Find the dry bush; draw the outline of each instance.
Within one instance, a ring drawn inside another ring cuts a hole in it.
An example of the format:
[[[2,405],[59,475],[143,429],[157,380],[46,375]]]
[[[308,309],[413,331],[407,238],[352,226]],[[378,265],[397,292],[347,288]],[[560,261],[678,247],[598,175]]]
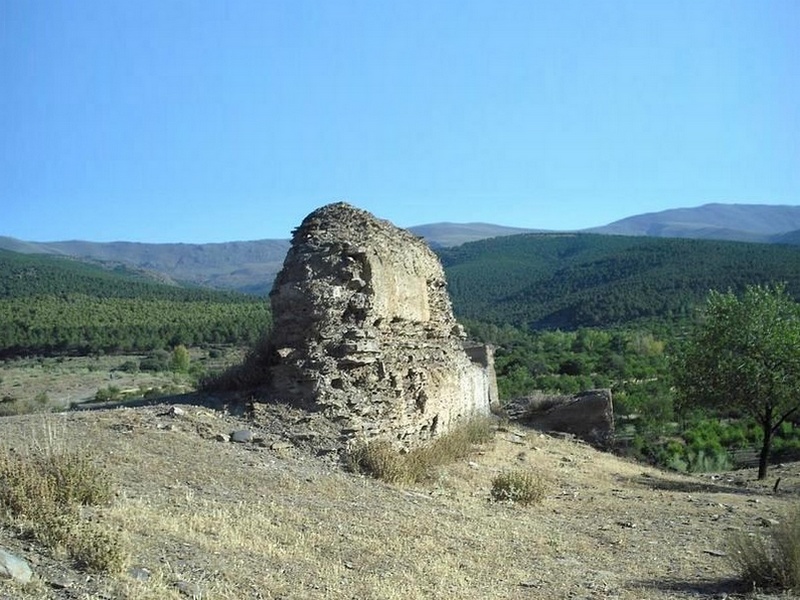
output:
[[[780,523],[769,528],[767,535],[749,535],[741,533],[732,537],[730,541],[731,551],[729,555],[730,562],[738,571],[743,582],[758,589],[773,590],[800,591],[800,506],[787,513]]]
[[[268,332],[262,336],[248,352],[241,364],[234,365],[219,373],[209,375],[200,382],[201,389],[208,391],[239,391],[257,388],[269,382],[269,372],[270,354],[272,350]]]
[[[60,506],[106,504],[114,496],[110,480],[106,473],[97,467],[90,457],[75,451],[36,452],[29,454],[22,454],[3,448],[0,451],[0,478],[4,482],[0,489],[0,503],[14,516],[34,516],[40,512],[41,507],[50,504]]]
[[[403,483],[424,481],[432,476],[436,468],[463,458],[473,451],[475,446],[486,443],[492,439],[494,434],[493,421],[488,418],[476,418],[468,421],[436,439],[429,445],[402,454],[394,449],[389,442],[382,440],[373,441],[356,446],[346,457],[346,463],[351,470],[369,475],[390,483]]]
[[[547,486],[543,476],[531,470],[514,470],[501,473],[492,479],[491,497],[495,501],[511,502],[523,505],[535,504],[541,502],[545,497]]]
[[[96,522],[88,522],[80,525],[75,531],[68,550],[73,559],[83,568],[89,571],[99,572],[120,573],[124,568],[128,555],[124,544],[119,534],[104,528]]]
[[[120,570],[124,561],[123,544],[96,522],[86,523],[82,521],[80,506],[107,504],[114,496],[110,479],[105,472],[97,467],[89,455],[82,452],[49,446],[34,448],[24,454],[0,446],[0,518],[17,525],[21,532],[54,551],[64,551],[89,570],[116,572]]]
[[[22,400],[7,396],[0,401],[0,417],[13,416],[33,413],[41,409],[33,400]]]
[[[346,458],[346,464],[352,471],[362,473],[390,483],[400,483],[413,480],[410,475],[407,464],[407,456],[401,454],[393,448],[390,443],[384,440],[377,440],[372,442],[359,444],[350,451]]]

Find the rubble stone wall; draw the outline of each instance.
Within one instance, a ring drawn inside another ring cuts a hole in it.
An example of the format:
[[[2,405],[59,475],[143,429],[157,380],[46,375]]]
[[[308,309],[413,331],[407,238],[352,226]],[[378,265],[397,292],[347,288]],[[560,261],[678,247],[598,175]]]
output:
[[[471,351],[479,360],[471,360],[464,348],[464,332],[454,318],[441,263],[427,245],[415,236],[346,203],[328,205],[311,213],[293,233],[292,245],[270,296],[273,314],[270,396],[320,413],[339,424],[344,436],[367,438],[384,437],[409,447],[448,430],[454,423],[469,416],[486,414],[498,397],[491,350]]]

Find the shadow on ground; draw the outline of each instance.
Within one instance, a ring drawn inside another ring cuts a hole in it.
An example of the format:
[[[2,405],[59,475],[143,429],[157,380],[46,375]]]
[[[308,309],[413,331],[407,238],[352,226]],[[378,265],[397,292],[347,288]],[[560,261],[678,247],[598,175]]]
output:
[[[646,580],[634,582],[636,585],[665,592],[694,597],[726,598],[731,596],[739,597],[754,591],[740,580],[729,578],[720,579],[700,580],[691,581],[664,579],[660,580]]]
[[[130,408],[159,406],[160,405],[195,405],[217,410],[226,410],[232,414],[239,415],[246,413],[250,402],[248,398],[239,393],[205,393],[193,392],[189,393],[156,397],[152,398],[138,398],[126,400],[105,402],[86,402],[73,405],[71,410],[82,411],[107,410],[126,407]]]
[[[627,479],[629,482],[652,489],[688,493],[722,493],[747,495],[764,494],[763,490],[748,488],[746,480],[714,481],[709,482],[685,479],[675,479],[647,474]]]

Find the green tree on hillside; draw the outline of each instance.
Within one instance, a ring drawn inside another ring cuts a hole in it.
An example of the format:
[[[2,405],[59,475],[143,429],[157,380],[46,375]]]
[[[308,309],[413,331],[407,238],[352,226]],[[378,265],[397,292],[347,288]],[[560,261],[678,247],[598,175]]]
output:
[[[188,373],[190,366],[190,354],[187,348],[183,345],[177,345],[171,354],[170,367],[172,371],[180,373]]]
[[[789,417],[800,409],[800,306],[791,299],[783,285],[770,286],[748,286],[741,297],[728,293],[711,292],[707,300],[703,319],[691,333],[683,350],[675,361],[674,372],[680,407],[700,406],[733,411],[753,417],[763,430],[763,442],[760,455],[758,478],[765,479],[773,434]]]

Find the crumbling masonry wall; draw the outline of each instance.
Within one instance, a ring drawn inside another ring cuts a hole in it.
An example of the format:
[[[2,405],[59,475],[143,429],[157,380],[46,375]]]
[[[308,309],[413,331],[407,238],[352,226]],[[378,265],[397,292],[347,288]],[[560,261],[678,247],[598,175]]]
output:
[[[474,415],[485,415],[498,398],[491,349],[470,350],[478,359],[473,362],[464,349],[464,332],[454,318],[441,263],[427,245],[415,236],[346,203],[327,205],[310,214],[294,232],[292,245],[271,294],[274,327],[271,341],[270,396],[319,413],[338,424],[344,436],[367,438],[384,437],[410,447],[447,430],[458,420]]]

